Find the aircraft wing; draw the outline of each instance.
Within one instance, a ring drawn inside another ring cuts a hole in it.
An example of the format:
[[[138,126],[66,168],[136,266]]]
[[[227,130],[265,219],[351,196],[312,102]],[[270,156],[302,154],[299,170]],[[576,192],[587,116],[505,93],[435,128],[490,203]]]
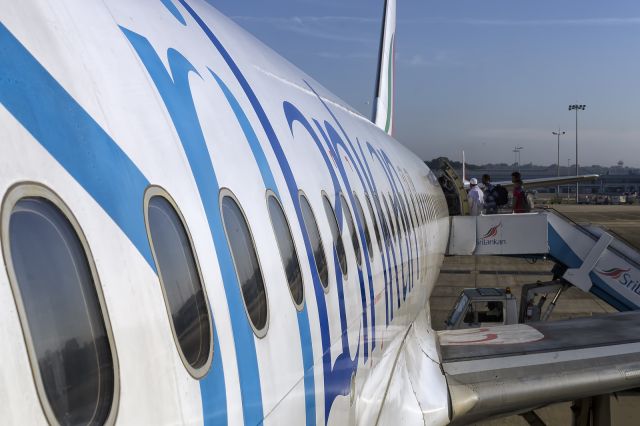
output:
[[[482,419],[524,412],[549,404],[615,392],[640,386],[640,312],[626,312],[602,316],[569,320],[438,332],[440,351],[451,399],[452,424],[465,424]]]
[[[598,179],[600,175],[594,174],[589,174],[587,175],[568,176],[547,178],[527,179],[523,179],[524,186],[527,190],[531,189],[549,187],[570,184],[578,182],[593,181]],[[501,182],[494,182],[494,185],[500,185],[508,189],[513,188],[513,183],[510,181],[505,181]]]

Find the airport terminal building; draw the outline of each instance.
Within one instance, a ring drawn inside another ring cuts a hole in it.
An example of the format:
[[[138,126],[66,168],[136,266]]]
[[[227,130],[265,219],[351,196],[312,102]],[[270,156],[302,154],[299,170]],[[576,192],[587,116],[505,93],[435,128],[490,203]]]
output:
[[[610,195],[640,192],[640,169],[618,166],[606,168],[595,166],[593,167],[581,167],[580,174],[589,174],[594,173],[600,175],[599,179],[593,182],[581,183],[579,189],[581,194],[606,194]],[[511,179],[511,172],[517,168],[513,166],[503,167],[467,166],[466,174],[467,178],[476,177],[480,179],[484,173],[491,175],[493,181],[507,181]],[[543,167],[524,165],[516,169],[522,173],[523,179],[547,178],[557,176],[557,170],[555,166]],[[564,194],[569,193],[575,193],[575,184],[570,185],[564,185],[560,187],[560,192]],[[561,167],[560,176],[574,175],[576,169],[572,167]],[[552,192],[556,191],[554,186],[545,191]],[[462,176],[461,168],[455,170]]]

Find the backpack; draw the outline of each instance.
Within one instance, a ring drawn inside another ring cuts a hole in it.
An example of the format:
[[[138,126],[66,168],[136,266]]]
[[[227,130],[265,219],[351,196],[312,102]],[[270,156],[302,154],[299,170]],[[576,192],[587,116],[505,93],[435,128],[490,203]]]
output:
[[[509,201],[509,197],[507,189],[500,185],[495,185],[492,191],[492,194],[496,202],[497,207],[498,206],[502,206],[507,205]]]
[[[534,199],[534,195],[532,192],[526,191],[524,194],[524,210],[525,212],[529,212],[533,210],[535,206]]]

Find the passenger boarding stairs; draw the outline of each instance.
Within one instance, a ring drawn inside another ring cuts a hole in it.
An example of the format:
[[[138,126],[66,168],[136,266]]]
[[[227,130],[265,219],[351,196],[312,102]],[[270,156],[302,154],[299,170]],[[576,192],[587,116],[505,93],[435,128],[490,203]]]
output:
[[[523,257],[544,257],[555,261],[559,266],[561,277],[573,285],[586,292],[590,292],[620,311],[640,310],[640,252],[629,244],[600,228],[592,226],[587,227],[577,224],[553,209],[548,209],[537,212],[518,214],[507,214],[480,216],[451,216],[451,231],[447,255],[501,255]]]

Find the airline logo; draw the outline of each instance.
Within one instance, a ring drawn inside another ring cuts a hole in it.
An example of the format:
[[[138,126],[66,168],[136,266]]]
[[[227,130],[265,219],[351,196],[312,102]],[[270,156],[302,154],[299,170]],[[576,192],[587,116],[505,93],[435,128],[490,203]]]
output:
[[[632,291],[637,294],[640,294],[640,280],[633,277],[630,272],[632,270],[629,268],[625,269],[621,268],[610,268],[612,269],[598,270],[595,271],[600,275],[617,281],[617,283]]]
[[[501,222],[496,225],[488,229],[487,231],[477,242],[478,245],[497,245],[499,246],[507,244],[507,240],[503,239],[496,238],[500,229],[503,227]]]
[[[598,270],[597,272],[602,275],[613,278],[614,279],[619,279],[621,275],[630,271],[630,269],[612,268],[611,269],[605,270]]]
[[[493,345],[516,344],[529,343],[541,340],[545,337],[540,331],[526,324],[515,324],[506,326],[493,326],[470,329],[450,330],[438,332],[440,344],[448,346],[487,345]]]
[[[491,238],[496,236],[498,232],[498,229],[502,227],[502,223],[499,223],[499,224],[495,226],[490,228],[487,232],[482,238],[483,239]]]

